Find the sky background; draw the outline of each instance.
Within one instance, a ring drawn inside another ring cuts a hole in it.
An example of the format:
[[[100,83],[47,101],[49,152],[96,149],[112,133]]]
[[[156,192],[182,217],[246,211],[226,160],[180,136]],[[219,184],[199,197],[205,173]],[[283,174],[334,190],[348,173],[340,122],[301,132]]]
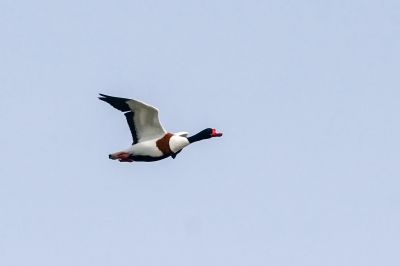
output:
[[[5,266],[148,266],[261,266],[270,265],[279,266],[400,265],[400,180],[400,128],[399,123],[400,101],[400,1],[369,1],[341,0],[335,1],[293,0],[248,1],[122,1],[42,1],[1,0],[0,5],[0,145],[0,265]],[[193,144],[173,160],[169,158],[156,163],[121,163],[109,160],[107,154],[126,148],[132,140],[122,113],[95,98],[98,92],[142,100],[159,108],[162,123],[170,132],[185,131],[195,133],[207,127],[215,127],[224,133],[224,137]]]

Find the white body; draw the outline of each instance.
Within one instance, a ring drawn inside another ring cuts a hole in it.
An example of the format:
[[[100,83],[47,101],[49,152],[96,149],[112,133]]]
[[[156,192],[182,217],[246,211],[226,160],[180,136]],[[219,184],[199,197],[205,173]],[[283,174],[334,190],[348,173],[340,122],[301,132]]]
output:
[[[135,144],[130,147],[126,150],[124,151],[135,156],[143,156],[160,157],[164,155],[158,148],[156,144],[158,138],[141,142]],[[179,152],[182,149],[190,144],[187,138],[182,136],[183,135],[187,135],[187,133],[183,134],[181,133],[177,133],[179,134],[175,134],[170,138],[169,142],[169,146],[172,152],[175,153]]]

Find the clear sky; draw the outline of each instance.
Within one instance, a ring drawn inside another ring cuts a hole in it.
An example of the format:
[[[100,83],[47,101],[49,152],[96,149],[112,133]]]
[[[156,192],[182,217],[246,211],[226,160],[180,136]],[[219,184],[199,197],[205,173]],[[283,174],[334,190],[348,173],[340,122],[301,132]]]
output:
[[[399,122],[400,2],[396,0],[368,1],[343,0],[333,1],[304,0],[236,1],[122,1],[41,1],[1,0],[0,5],[0,144],[0,266],[7,266],[193,266],[279,266],[400,265],[400,193],[400,129]],[[139,99],[158,107],[163,125],[171,132],[184,131],[195,133],[207,127],[215,127],[225,133],[223,138],[207,140],[189,147],[174,160],[168,159],[155,163],[139,163],[125,164],[109,160],[106,155],[128,146],[132,140],[122,113],[95,98],[99,92],[117,96]]]

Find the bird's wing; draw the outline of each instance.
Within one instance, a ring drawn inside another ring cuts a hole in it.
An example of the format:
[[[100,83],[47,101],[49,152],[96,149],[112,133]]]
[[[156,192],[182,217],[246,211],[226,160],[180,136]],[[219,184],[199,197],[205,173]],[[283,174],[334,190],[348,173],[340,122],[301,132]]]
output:
[[[171,155],[171,156],[174,160],[176,157],[182,150],[179,150],[179,151]]]
[[[165,135],[166,133],[159,120],[158,113],[158,109],[142,102],[136,100],[116,97],[100,94],[102,96],[99,99],[108,103],[117,109],[125,113],[126,118],[132,135],[133,140],[133,144],[144,141],[159,138]]]

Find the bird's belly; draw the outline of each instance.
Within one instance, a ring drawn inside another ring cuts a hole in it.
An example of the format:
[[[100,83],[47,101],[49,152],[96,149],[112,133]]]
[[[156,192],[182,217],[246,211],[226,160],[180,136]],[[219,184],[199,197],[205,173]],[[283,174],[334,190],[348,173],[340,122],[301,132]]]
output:
[[[134,161],[139,162],[152,162],[161,160],[167,158],[168,156],[155,157],[139,155],[133,156],[135,155],[131,155],[130,158],[131,159]]]
[[[141,142],[136,144],[132,146],[132,150],[131,154],[134,156],[144,156],[157,157],[161,157],[164,155],[158,148],[155,141],[144,141],[146,142]]]

